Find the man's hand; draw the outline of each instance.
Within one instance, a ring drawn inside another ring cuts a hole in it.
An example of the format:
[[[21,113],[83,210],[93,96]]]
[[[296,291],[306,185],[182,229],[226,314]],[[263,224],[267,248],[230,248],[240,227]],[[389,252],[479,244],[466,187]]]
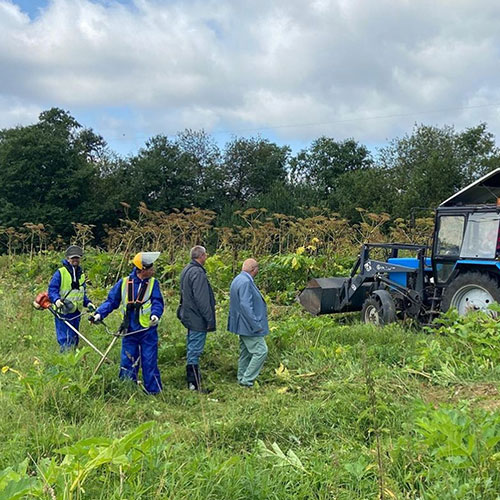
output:
[[[61,309],[64,307],[64,303],[63,300],[59,299],[57,299],[55,303],[56,308]]]
[[[91,302],[89,302],[87,306],[88,311],[91,313],[93,313],[97,309],[95,305]]]
[[[158,316],[154,315],[151,315],[150,320],[150,326],[154,326],[158,325],[159,321],[159,320]]]
[[[92,325],[93,324],[94,324],[100,321],[101,321],[102,318],[100,314],[97,313],[97,314],[90,315],[88,319]]]

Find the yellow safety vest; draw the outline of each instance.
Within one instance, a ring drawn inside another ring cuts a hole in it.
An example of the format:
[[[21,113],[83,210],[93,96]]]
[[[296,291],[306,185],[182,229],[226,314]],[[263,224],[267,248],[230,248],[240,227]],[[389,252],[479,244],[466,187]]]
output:
[[[61,300],[66,299],[72,302],[73,305],[71,309],[66,312],[68,313],[72,313],[79,309],[83,309],[83,305],[85,292],[84,285],[85,279],[85,275],[86,274],[82,273],[79,280],[79,289],[72,289],[72,284],[73,278],[67,268],[63,266],[59,270],[61,276],[60,295]]]
[[[133,294],[134,292],[134,286],[133,279],[127,277],[122,278],[121,294],[122,298],[121,303],[121,309],[124,315],[127,313],[127,304],[140,304],[139,315],[139,321],[140,325],[146,328],[150,325],[151,307],[151,297],[154,284],[156,278],[150,278],[145,291],[141,296],[134,298]],[[132,293],[130,297],[129,291]]]

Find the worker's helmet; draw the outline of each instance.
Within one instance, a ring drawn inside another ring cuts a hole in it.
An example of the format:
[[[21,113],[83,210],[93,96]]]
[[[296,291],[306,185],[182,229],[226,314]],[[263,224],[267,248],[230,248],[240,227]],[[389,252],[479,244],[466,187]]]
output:
[[[137,268],[141,270],[151,268],[160,255],[160,252],[140,252],[136,254],[132,262]]]
[[[81,247],[74,245],[70,245],[67,249],[65,253],[66,258],[69,259],[74,258],[72,257],[77,257],[81,258],[83,255],[83,251]]]

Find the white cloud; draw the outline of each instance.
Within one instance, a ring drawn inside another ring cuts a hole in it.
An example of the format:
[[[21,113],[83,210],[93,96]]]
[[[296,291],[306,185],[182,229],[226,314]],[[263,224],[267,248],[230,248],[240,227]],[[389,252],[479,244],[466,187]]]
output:
[[[110,0],[52,0],[33,21],[10,0],[0,0],[0,103],[1,126],[33,121],[33,111],[55,105],[76,113],[91,109],[93,116],[102,115],[95,123],[84,123],[99,132],[123,137],[122,130],[140,137],[187,128],[247,130],[280,126],[273,133],[283,141],[310,140],[323,133],[339,138],[352,136],[364,143],[374,143],[408,132],[414,122],[450,124],[465,128],[486,120],[493,132],[500,133],[499,107],[466,108],[500,102],[499,36],[500,6],[496,0],[391,1],[387,0],[295,0],[270,2],[262,0],[136,0],[132,5]],[[129,108],[135,123],[127,123],[127,118],[109,116],[112,109]]]

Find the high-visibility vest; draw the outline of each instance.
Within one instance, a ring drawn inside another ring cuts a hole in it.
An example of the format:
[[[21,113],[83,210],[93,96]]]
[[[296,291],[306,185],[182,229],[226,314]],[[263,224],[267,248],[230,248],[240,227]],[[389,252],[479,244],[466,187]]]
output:
[[[143,289],[139,290],[138,297],[134,297],[134,280],[128,277],[122,278],[121,295],[121,309],[125,317],[127,310],[127,305],[135,304],[140,304],[139,313],[139,322],[142,327],[146,328],[150,326],[151,306],[151,298],[153,287],[155,282],[155,278],[150,278],[145,290]]]
[[[85,274],[82,273],[79,280],[79,288],[73,290],[72,286],[73,278],[67,268],[63,266],[59,270],[61,277],[60,292],[60,298],[69,300],[73,304],[71,308],[65,312],[69,314],[74,312],[78,309],[83,309],[83,305],[85,292],[84,286],[85,278]]]

